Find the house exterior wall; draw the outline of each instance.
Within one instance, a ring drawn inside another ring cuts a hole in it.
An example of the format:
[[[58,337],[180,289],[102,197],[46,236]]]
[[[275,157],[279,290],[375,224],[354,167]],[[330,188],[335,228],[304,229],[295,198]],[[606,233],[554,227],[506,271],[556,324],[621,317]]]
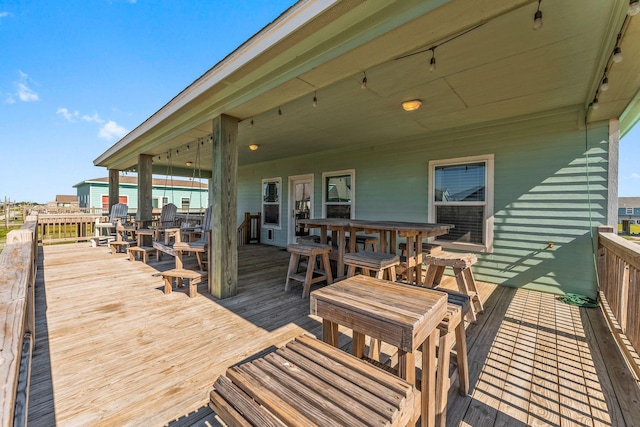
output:
[[[166,197],[169,203],[174,203],[178,208],[178,212],[182,211],[181,206],[182,198],[190,199],[190,211],[205,209],[208,205],[208,194],[206,189],[202,189],[181,187],[171,189],[163,186],[154,186],[152,190],[152,195],[154,200]],[[102,196],[108,196],[108,183],[85,182],[77,185],[77,193],[80,203],[80,207],[97,208],[102,208]],[[130,211],[136,211],[138,207],[138,191],[136,185],[128,184],[120,184],[119,189],[119,193],[120,197],[126,196],[128,206]],[[161,203],[158,203],[157,209],[161,208]]]
[[[378,219],[426,222],[428,217],[428,161],[433,160],[491,154],[495,156],[494,182],[493,253],[478,253],[478,261],[473,270],[479,280],[510,286],[531,288],[555,293],[574,292],[595,296],[596,283],[594,250],[597,244],[597,227],[607,221],[608,123],[581,130],[581,111],[569,110],[516,122],[493,125],[466,131],[462,130],[411,141],[349,151],[329,152],[252,165],[239,168],[238,224],[244,211],[257,212],[261,210],[261,178],[282,177],[282,228],[273,231],[273,240],[269,242],[263,229],[262,242],[285,247],[287,243],[288,176],[314,173],[314,217],[320,218],[322,211],[322,172],[355,169],[355,217],[359,219]]]

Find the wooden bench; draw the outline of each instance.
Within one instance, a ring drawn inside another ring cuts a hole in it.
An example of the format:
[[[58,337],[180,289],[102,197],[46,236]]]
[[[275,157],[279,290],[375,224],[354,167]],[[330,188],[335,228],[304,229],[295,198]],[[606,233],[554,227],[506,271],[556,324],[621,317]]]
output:
[[[211,392],[209,406],[228,426],[340,426],[365,425],[406,426],[413,417],[419,392],[410,384],[402,379],[317,339],[303,335],[290,342],[285,346],[260,358],[228,369],[225,376],[221,376],[217,379]]]
[[[478,293],[476,283],[471,268],[471,266],[477,262],[477,258],[475,254],[467,253],[456,253],[441,251],[441,252],[427,255],[424,259],[427,269],[424,281],[424,285],[431,288],[437,287],[441,280],[445,268],[450,267],[453,269],[458,287],[458,291],[463,294],[467,295],[471,298],[472,308],[468,313],[469,321],[476,322],[476,314],[483,312],[483,306]]]
[[[333,281],[330,265],[329,256],[332,247],[322,244],[306,243],[288,244],[287,250],[291,255],[285,287],[285,291],[289,291],[291,286],[291,280],[296,280],[303,283],[303,289],[302,298],[306,298],[309,294],[311,284],[323,281],[330,285]],[[307,257],[307,268],[304,274],[298,272],[300,263],[301,257]],[[316,261],[320,261],[321,267],[316,267]]]
[[[152,247],[144,246],[134,246],[127,248],[127,252],[129,256],[130,261],[134,261],[137,259],[141,259],[146,265],[149,260],[149,254],[155,254],[158,260],[158,250]]]
[[[176,286],[182,287],[185,279],[189,279],[189,297],[194,298],[197,294],[197,285],[207,278],[208,274],[204,271],[192,270],[178,268],[161,272],[164,281],[164,294],[172,294],[173,280],[176,279]]]
[[[376,272],[375,278],[383,279],[386,272],[388,280],[395,281],[396,277],[396,268],[400,263],[400,258],[396,255],[378,252],[368,251],[361,251],[359,252],[344,254],[344,262],[348,267],[347,277],[351,277],[355,275],[356,267],[362,271],[362,274],[369,275],[372,270]]]

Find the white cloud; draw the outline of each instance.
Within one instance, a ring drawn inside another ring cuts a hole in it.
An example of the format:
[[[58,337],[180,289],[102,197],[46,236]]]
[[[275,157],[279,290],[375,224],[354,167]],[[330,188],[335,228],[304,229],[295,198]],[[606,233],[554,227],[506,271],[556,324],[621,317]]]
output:
[[[127,130],[123,127],[119,125],[113,120],[108,120],[100,129],[98,135],[101,139],[110,140],[117,139],[121,138],[127,134]]]
[[[640,175],[639,173],[635,173],[635,172],[631,174],[631,178],[634,179],[640,179]]]
[[[0,12],[0,18],[1,18],[9,16],[9,12]]]
[[[34,83],[29,78],[27,74],[19,70],[18,72],[20,76],[18,80],[14,82],[15,91],[8,94],[5,103],[12,104],[16,102],[16,98],[24,102],[31,102],[39,100],[39,96],[29,85]]]
[[[70,122],[74,122],[77,117],[79,116],[79,112],[77,110],[73,112],[70,112],[67,108],[61,107],[56,111],[56,114],[60,114],[61,115],[67,120]]]
[[[85,115],[82,116],[82,120],[89,122],[97,123],[101,124],[105,122],[103,119],[101,119],[97,113],[94,113],[94,114],[90,116],[85,114]]]

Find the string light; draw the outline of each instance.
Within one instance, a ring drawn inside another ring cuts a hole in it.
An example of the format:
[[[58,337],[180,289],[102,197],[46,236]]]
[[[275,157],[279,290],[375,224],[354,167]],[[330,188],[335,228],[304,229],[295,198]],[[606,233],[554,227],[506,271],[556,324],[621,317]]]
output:
[[[627,14],[630,16],[634,16],[640,13],[640,0],[630,0],[628,9]]]
[[[436,70],[436,65],[435,52],[435,48],[431,48],[432,56],[430,60],[429,71],[432,72]]]
[[[366,72],[363,72],[364,77],[363,78],[361,84],[361,89],[367,89],[367,82]]]
[[[597,110],[599,107],[599,102],[597,97],[595,97],[592,102],[591,105],[591,106],[593,110]]]
[[[616,63],[620,63],[623,59],[622,51],[620,47],[618,46],[616,46],[613,51],[612,60]]]
[[[600,87],[600,91],[604,91],[603,92],[608,90],[609,86],[608,78],[605,76],[602,80]],[[605,72],[606,74],[606,70],[605,68]]]
[[[538,6],[536,11],[534,15],[534,19],[533,30],[538,30],[543,27],[542,15],[542,11],[540,11],[540,4],[542,0],[538,0]]]
[[[249,128],[250,127],[251,129],[254,125],[254,122],[253,117],[250,122]]]
[[[282,115],[282,111],[280,106],[278,109],[278,115]]]
[[[314,95],[312,105],[313,107],[317,107],[317,92],[318,91],[314,92]]]

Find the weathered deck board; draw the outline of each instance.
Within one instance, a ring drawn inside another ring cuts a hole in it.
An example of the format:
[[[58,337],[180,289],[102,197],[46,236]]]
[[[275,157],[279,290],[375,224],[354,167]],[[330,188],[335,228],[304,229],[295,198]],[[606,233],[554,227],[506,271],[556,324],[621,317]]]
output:
[[[214,415],[206,406],[213,381],[229,366],[262,354],[267,349],[280,346],[305,331],[320,337],[321,324],[309,314],[309,302],[300,298],[299,287],[287,293],[283,292],[289,253],[274,247],[251,245],[240,247],[239,281],[238,296],[220,301],[208,296],[206,283],[199,285],[199,295],[189,299],[186,287],[165,296],[159,271],[174,268],[173,258],[165,256],[161,262],[130,262],[125,254],[111,255],[107,247],[89,248],[87,243],[44,247],[37,279],[36,308],[37,346],[33,355],[29,416],[31,425],[216,425]],[[467,328],[471,388],[469,397],[458,396],[455,381],[449,393],[447,425],[612,425],[640,425],[637,404],[640,392],[613,348],[613,338],[607,339],[606,324],[597,309],[580,309],[560,303],[551,295],[478,283],[486,312]],[[350,331],[341,328],[340,346],[347,350],[350,346]],[[383,360],[397,360],[391,348],[383,345]],[[453,278],[444,285],[455,286]],[[186,259],[195,265],[195,256]]]

